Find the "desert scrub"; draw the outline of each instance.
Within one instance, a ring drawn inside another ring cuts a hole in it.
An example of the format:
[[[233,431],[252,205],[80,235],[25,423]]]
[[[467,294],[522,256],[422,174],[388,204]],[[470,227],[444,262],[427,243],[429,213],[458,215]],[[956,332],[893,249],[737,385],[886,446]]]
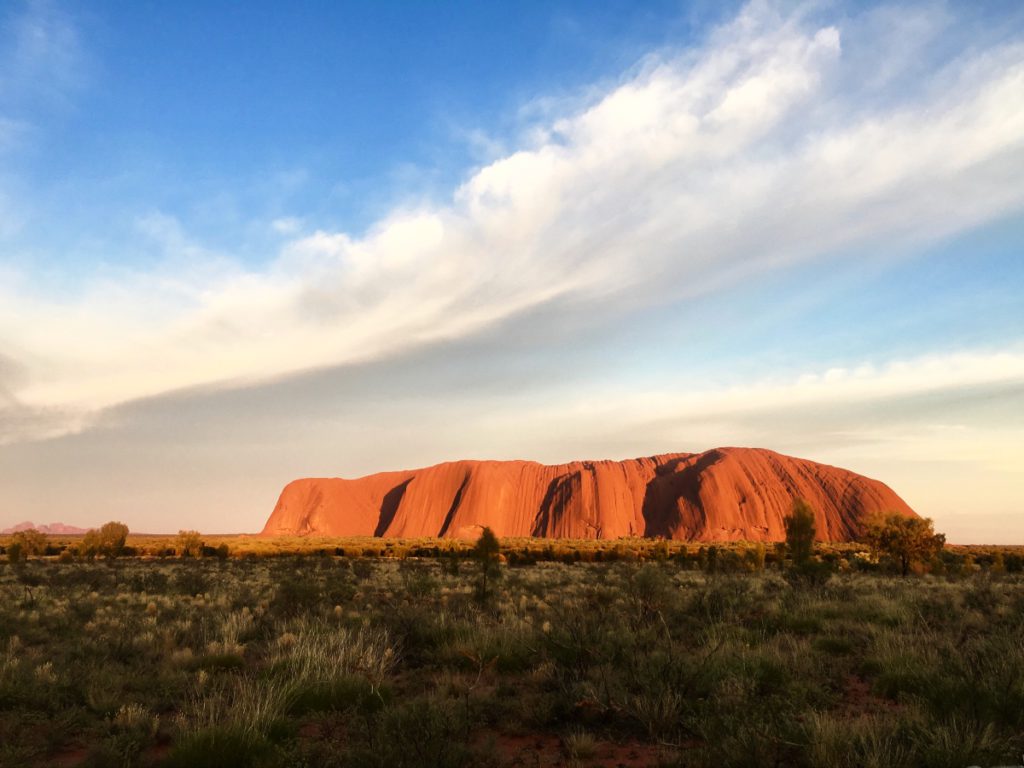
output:
[[[486,765],[489,742],[545,740],[562,759],[588,766],[588,737],[598,757],[609,744],[665,749],[665,765],[992,765],[1014,762],[1024,748],[1024,574],[992,570],[994,554],[977,553],[984,570],[962,579],[951,566],[944,575],[900,578],[852,567],[820,584],[792,584],[780,576],[769,555],[765,570],[747,569],[743,547],[717,549],[715,572],[697,571],[698,546],[647,563],[642,544],[557,545],[553,561],[501,566],[502,579],[490,581],[487,601],[477,600],[479,571],[472,563],[411,556],[425,542],[405,542],[404,560],[386,543],[365,542],[382,556],[364,561],[334,554],[290,555],[284,543],[276,556],[64,562],[37,560],[0,567],[0,766],[49,765],[79,753],[94,765],[421,765]],[[523,543],[522,555],[543,551],[541,545]],[[583,749],[571,749],[573,734],[583,734]]]
[[[280,635],[271,659],[271,669],[285,672],[289,678],[301,682],[331,681],[338,678],[356,675],[363,677],[374,686],[382,684],[392,672],[399,659],[398,651],[385,630],[365,628],[350,630],[334,627],[323,621],[306,619],[286,624],[287,630]]]

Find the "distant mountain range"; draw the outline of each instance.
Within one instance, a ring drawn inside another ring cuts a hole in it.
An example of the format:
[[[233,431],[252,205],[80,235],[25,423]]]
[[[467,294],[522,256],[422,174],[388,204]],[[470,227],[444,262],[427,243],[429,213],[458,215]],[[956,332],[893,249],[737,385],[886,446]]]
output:
[[[37,525],[28,520],[11,527],[0,530],[0,535],[9,535],[21,531],[33,529],[37,530],[42,533],[50,535],[73,535],[86,533],[89,529],[73,526],[58,522]]]

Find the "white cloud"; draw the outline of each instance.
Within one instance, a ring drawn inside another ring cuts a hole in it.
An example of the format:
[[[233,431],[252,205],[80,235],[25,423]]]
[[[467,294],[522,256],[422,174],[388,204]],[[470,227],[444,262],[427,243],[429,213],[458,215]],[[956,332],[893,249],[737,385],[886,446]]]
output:
[[[277,233],[281,235],[296,235],[302,228],[303,224],[301,219],[296,217],[283,217],[272,220],[271,225],[272,229]]]
[[[777,13],[768,3],[754,3],[697,49],[653,59],[600,97],[534,127],[531,143],[471,174],[445,205],[396,210],[362,235],[321,231],[289,241],[269,268],[254,272],[217,256],[211,269],[173,221],[157,215],[145,222],[149,236],[161,238],[181,259],[152,273],[109,276],[87,283],[75,299],[53,299],[29,280],[0,277],[0,346],[28,372],[13,394],[21,408],[69,411],[80,415],[128,400],[186,387],[255,381],[322,366],[386,356],[431,340],[464,336],[549,301],[591,304],[604,318],[620,308],[702,294],[762,271],[880,242],[916,244],[970,227],[1024,205],[1024,47],[1016,43],[967,52],[929,74],[903,101],[874,101],[846,89],[853,77],[892,79],[891,62],[877,64],[881,73],[848,71],[843,29]],[[833,397],[845,387],[872,386],[844,371],[819,384]],[[281,219],[270,226],[285,234],[297,223]],[[803,383],[812,398],[816,383]]]
[[[676,388],[639,391],[634,387],[621,390],[600,390],[576,399],[569,415],[563,402],[551,409],[517,408],[513,420],[521,425],[531,421],[548,429],[562,418],[570,418],[574,433],[589,423],[597,435],[636,430],[639,425],[660,422],[689,443],[695,439],[684,430],[697,424],[730,422],[737,426],[764,414],[788,414],[803,409],[816,415],[811,421],[817,421],[822,408],[844,413],[895,400],[1002,386],[1024,387],[1024,351],[1011,348],[1006,350],[958,352],[878,363],[867,362],[851,368],[833,368],[704,389],[695,388],[691,382]],[[907,414],[909,422],[921,423],[921,413]],[[928,428],[946,428],[939,417]],[[498,424],[503,417],[497,413],[491,420]],[[735,425],[721,434],[736,433]],[[936,419],[936,413],[929,413],[926,419]]]

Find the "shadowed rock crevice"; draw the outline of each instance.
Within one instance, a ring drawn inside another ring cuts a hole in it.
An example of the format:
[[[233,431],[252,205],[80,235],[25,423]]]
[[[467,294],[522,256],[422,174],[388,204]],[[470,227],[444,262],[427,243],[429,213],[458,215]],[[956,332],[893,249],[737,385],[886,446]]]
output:
[[[544,537],[545,531],[552,530],[554,522],[553,517],[555,510],[560,509],[565,492],[563,486],[564,478],[558,477],[551,481],[546,492],[531,535],[535,537]]]
[[[437,536],[444,537],[451,528],[451,524],[460,506],[463,494],[469,481],[471,473],[467,472],[461,484],[456,492],[451,505]]]
[[[401,483],[384,495],[380,509],[380,519],[374,532],[374,536],[384,536],[394,519],[402,499],[408,486],[412,479],[411,478]]]
[[[721,455],[716,449],[687,459],[674,459],[658,467],[655,477],[647,484],[643,505],[643,515],[645,523],[645,537],[682,538],[695,538],[706,526],[706,515],[700,493],[702,477],[705,470],[721,459]],[[673,534],[681,529],[687,533],[681,537]]]

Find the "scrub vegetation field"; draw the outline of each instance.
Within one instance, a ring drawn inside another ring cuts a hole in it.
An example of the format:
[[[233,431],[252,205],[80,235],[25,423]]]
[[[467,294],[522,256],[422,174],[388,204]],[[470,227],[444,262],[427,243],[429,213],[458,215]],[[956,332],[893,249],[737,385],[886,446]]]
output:
[[[126,550],[82,556],[57,541],[0,565],[0,766],[554,766],[987,766],[1019,762],[1024,748],[1024,575],[1018,550],[944,551],[903,578],[897,565],[853,545],[816,551],[810,568],[796,569],[784,548],[629,542],[603,544],[502,542],[500,550],[439,542],[306,542],[303,555],[278,542],[251,539],[262,551],[246,551],[243,540],[205,540],[181,558],[182,537],[128,540]],[[9,560],[11,539],[0,540]]]

